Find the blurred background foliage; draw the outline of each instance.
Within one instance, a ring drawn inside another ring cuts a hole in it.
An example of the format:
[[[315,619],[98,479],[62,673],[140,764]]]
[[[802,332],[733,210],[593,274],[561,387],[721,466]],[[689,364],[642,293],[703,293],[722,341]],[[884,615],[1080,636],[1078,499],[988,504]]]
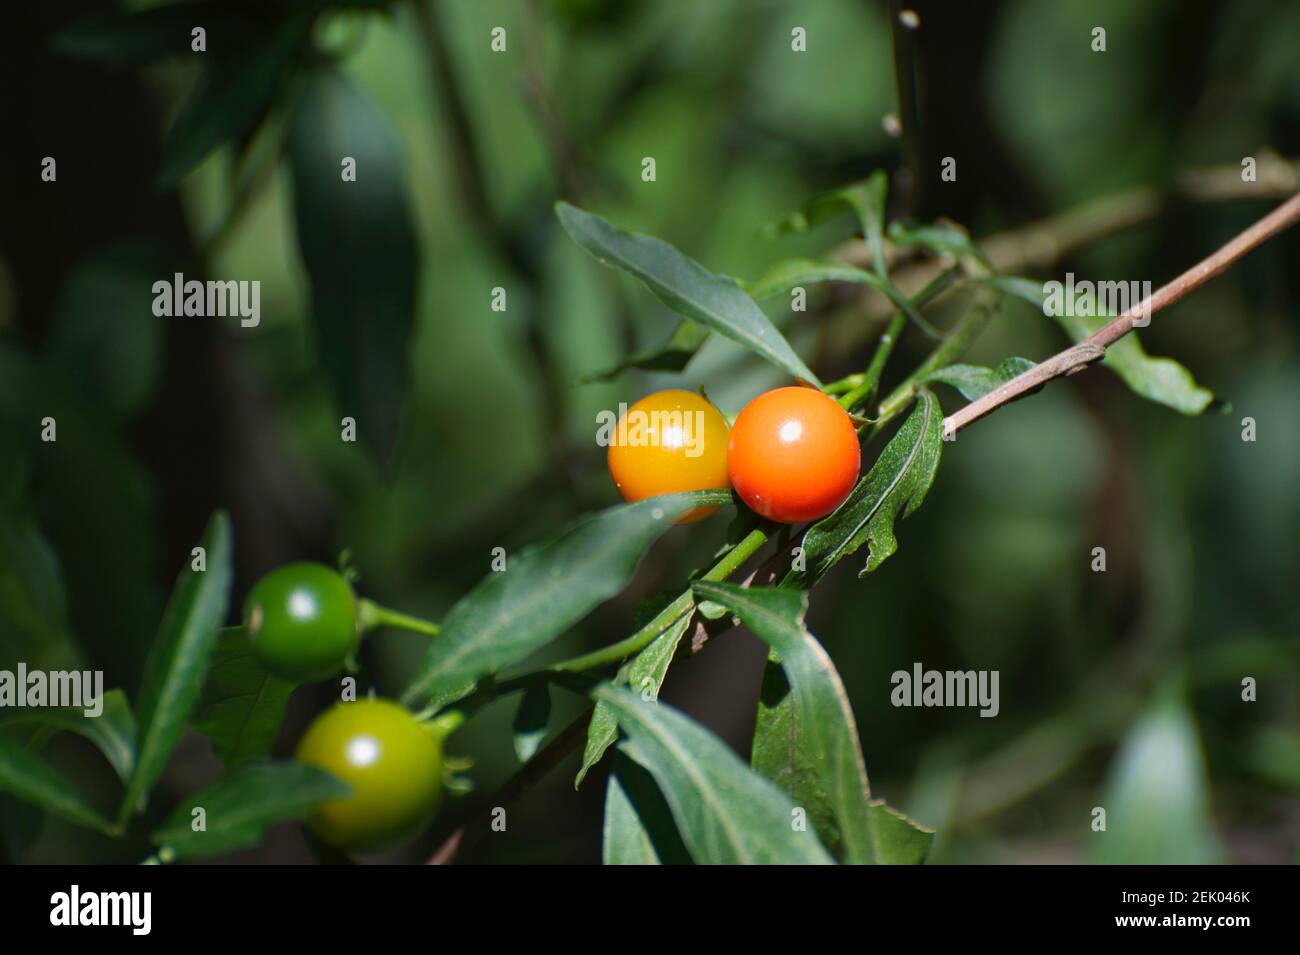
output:
[[[777,258],[822,252],[853,235],[847,216],[803,234],[764,239],[761,229],[820,192],[902,162],[882,117],[896,108],[888,8],[876,0],[453,0],[175,4],[134,33],[105,26],[105,3],[24,4],[5,40],[0,239],[0,667],[92,665],[132,695],[169,586],[213,507],[230,506],[237,531],[237,602],[259,575],[287,559],[352,557],[367,595],[434,619],[487,571],[492,547],[519,548],[574,515],[616,501],[593,437],[595,413],[664,386],[701,387],[729,414],[780,375],[715,335],[682,374],[628,372],[603,383],[585,380],[667,337],[675,317],[630,279],[600,268],[561,233],[551,208],[558,196],[670,241],[714,271],[751,279]],[[1190,419],[1139,400],[1108,374],[1091,370],[1001,411],[948,446],[927,506],[901,526],[899,554],[864,581],[845,562],[813,595],[810,622],[845,676],[876,793],[940,831],[931,861],[1294,862],[1300,849],[1300,358],[1297,349],[1300,237],[1290,233],[1162,316],[1143,335],[1150,352],[1175,356],[1233,409]],[[972,4],[916,3],[925,180],[918,215],[952,217],[980,237],[1135,186],[1165,190],[1183,169],[1300,148],[1300,7],[1290,1],[1001,0]],[[1039,276],[1165,281],[1267,210],[1261,200],[1198,204],[1172,199],[1150,221],[1077,251]],[[566,765],[512,808],[509,833],[466,848],[475,861],[596,861],[603,777],[573,793]],[[664,694],[747,752],[764,649],[739,631],[671,672]],[[628,634],[640,601],[674,585],[720,541],[724,518],[672,533],[649,554],[633,587],[548,651],[559,657]],[[820,291],[808,316],[773,315],[824,380],[863,368],[881,321]],[[891,707],[889,674],[917,661],[929,668],[1000,670],[1001,713]],[[261,322],[152,317],[150,285],[178,270],[188,277],[261,281]],[[134,861],[123,850],[0,799],[0,855],[24,861]],[[490,791],[515,771],[509,698],[480,713],[452,740]],[[1026,306],[1008,303],[968,360],[1047,356],[1064,345],[1059,332]],[[423,638],[381,631],[364,646],[362,685],[394,692],[424,650]],[[216,775],[207,740],[190,737],[164,781],[178,795]],[[83,740],[51,742],[55,762],[109,792],[114,779]],[[286,754],[333,687],[300,688],[276,750]],[[312,857],[297,826],[285,826],[243,860],[306,861]],[[898,377],[929,347],[912,331],[892,362]],[[189,52],[189,26],[211,24],[207,54]],[[339,442],[342,413],[357,415],[362,443]],[[357,182],[339,186],[339,156],[358,157]],[[939,184],[938,157],[957,157],[958,181]],[[579,710],[559,693],[553,731]],[[57,158],[57,184],[38,180],[42,157]],[[807,29],[807,53],[790,52],[791,27]],[[1091,832],[1092,807],[1108,808],[1108,832]],[[44,416],[57,419],[57,443],[39,441]],[[1241,702],[1244,676],[1258,679],[1258,702]],[[1107,28],[1107,52],[1090,50],[1092,27]],[[1241,441],[1242,416],[1257,420],[1258,441]],[[657,182],[640,180],[642,157],[656,158]],[[1107,572],[1091,571],[1093,547],[1107,549]],[[427,857],[433,836],[394,857]],[[505,27],[507,50],[490,49],[492,28]],[[506,289],[507,311],[490,310],[495,287]]]

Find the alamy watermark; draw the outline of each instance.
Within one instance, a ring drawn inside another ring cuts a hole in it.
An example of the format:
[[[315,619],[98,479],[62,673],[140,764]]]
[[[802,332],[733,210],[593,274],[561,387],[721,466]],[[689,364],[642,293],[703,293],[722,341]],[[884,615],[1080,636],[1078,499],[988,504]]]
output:
[[[173,280],[159,280],[151,287],[155,296],[152,307],[155,317],[214,317],[239,316],[241,327],[256,327],[260,322],[260,281],[210,281],[185,280],[183,273],[175,273]]]
[[[891,704],[896,707],[980,707],[980,717],[996,717],[1000,709],[999,696],[999,670],[955,671],[924,670],[921,663],[915,662],[911,671],[899,670],[892,674]]]
[[[1064,284],[1055,280],[1044,283],[1043,311],[1049,317],[1069,316],[1084,317],[1115,317],[1141,305],[1142,307],[1134,321],[1134,327],[1144,327],[1149,324],[1151,315],[1149,302],[1152,290],[1150,281],[1075,281],[1074,272],[1067,272]]]
[[[54,707],[81,708],[86,717],[95,718],[103,713],[103,671],[29,670],[24,662],[19,662],[16,671],[0,670],[0,707],[26,707],[35,708]]]
[[[620,403],[618,412],[602,410],[596,414],[597,431],[596,440],[599,446],[617,446],[624,447],[653,446],[684,449],[685,456],[691,458],[699,457],[704,451],[705,412],[701,410],[684,412],[679,409],[646,411],[639,409],[629,411],[627,403]]]

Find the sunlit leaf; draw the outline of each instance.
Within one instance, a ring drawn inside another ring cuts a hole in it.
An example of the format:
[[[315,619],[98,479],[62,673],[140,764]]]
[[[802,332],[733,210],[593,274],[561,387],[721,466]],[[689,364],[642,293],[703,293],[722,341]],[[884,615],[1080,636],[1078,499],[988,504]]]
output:
[[[601,602],[621,591],[649,545],[671,526],[674,518],[699,505],[731,503],[729,491],[703,491],[662,497],[611,508],[578,521],[547,542],[529,548],[512,558],[506,571],[492,573],[450,610],[422,665],[402,697],[407,704],[450,702],[480,679],[524,658],[561,634]]]
[[[627,233],[600,217],[560,201],[556,206],[557,215],[569,235],[585,250],[604,264],[619,268],[635,276],[674,311],[748,348],[792,375],[815,385],[821,384],[753,300],[730,279],[712,273],[665,242],[649,236]]]
[[[606,683],[595,691],[596,698],[610,703],[629,738],[619,748],[652,774],[668,805],[683,840],[695,862],[702,864],[828,864],[833,862],[811,828],[800,832],[796,827],[797,811],[784,792],[749,768],[720,739],[684,715],[663,703],[647,703],[627,690]]]
[[[802,540],[807,569],[803,574],[790,574],[788,580],[815,581],[841,559],[852,554],[865,544],[869,546],[868,560],[859,577],[874,570],[897,549],[894,522],[912,513],[921,505],[934,479],[942,447],[942,413],[935,395],[923,389],[918,394],[914,410],[882,451],[875,463],[837,510],[810,528]]]

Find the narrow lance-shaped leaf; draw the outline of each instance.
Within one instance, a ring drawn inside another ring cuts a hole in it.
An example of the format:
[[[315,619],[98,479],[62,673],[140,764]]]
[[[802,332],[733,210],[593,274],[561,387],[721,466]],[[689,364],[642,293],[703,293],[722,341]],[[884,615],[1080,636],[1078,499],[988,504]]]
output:
[[[1190,371],[1172,358],[1150,356],[1143,347],[1136,331],[1131,331],[1107,348],[1102,364],[1120,377],[1130,389],[1140,396],[1188,415],[1201,414],[1214,400],[1213,393],[1197,384]],[[1024,300],[1046,314],[1046,295],[1042,284],[1028,279],[1005,276],[997,276],[984,280],[990,285]],[[1078,343],[1092,335],[1110,320],[1108,316],[1080,316],[1072,314],[1053,315],[1074,342]]]
[[[1010,357],[1003,360],[994,368],[962,364],[949,365],[931,372],[922,377],[917,383],[939,382],[953,387],[968,400],[973,401],[992,391],[1001,385],[1034,367],[1034,362],[1018,357]]]
[[[833,513],[810,528],[804,537],[803,546],[807,569],[804,573],[788,575],[787,580],[815,581],[841,559],[852,554],[865,544],[869,544],[869,556],[860,576],[874,570],[897,549],[894,522],[909,515],[920,506],[933,481],[942,449],[942,413],[935,395],[922,388],[913,411],[884,449],[866,476],[860,480],[844,503]]]
[[[518,661],[550,642],[600,603],[621,591],[649,545],[671,526],[673,519],[696,506],[730,504],[729,491],[698,491],[617,506],[577,521],[548,542],[528,548],[509,562],[508,570],[491,574],[450,610],[421,667],[402,696],[408,706],[428,701],[440,706],[458,697],[480,679]]]
[[[661,703],[646,703],[630,691],[604,683],[594,691],[596,698],[609,702],[628,738],[619,748],[654,776],[694,862],[702,864],[829,864],[833,862],[811,829],[796,829],[797,812],[786,794],[740,761],[723,741],[684,715]]]
[[[712,273],[665,242],[649,236],[627,233],[600,217],[560,201],[555,209],[564,228],[581,247],[603,263],[623,269],[639,279],[668,306],[682,315],[748,348],[794,376],[820,387],[820,382],[753,300],[731,280]]]
[[[192,721],[194,728],[208,736],[218,757],[229,767],[271,754],[294,685],[266,671],[255,657],[243,627],[231,627],[221,633],[212,656],[207,681]]]
[[[255,845],[260,842],[266,829],[274,823],[303,817],[323,802],[345,797],[352,791],[349,786],[326,772],[300,763],[252,763],[235,770],[181,803],[151,837],[154,844],[169,848],[181,859],[216,855]],[[203,810],[204,828],[195,831],[193,823],[195,809]]]
[[[289,125],[289,148],[294,184],[294,205],[298,243],[311,286],[311,310],[324,368],[332,381],[342,414],[356,419],[360,440],[386,459],[396,442],[407,369],[407,345],[414,319],[418,268],[417,238],[405,189],[401,141],[389,120],[362,90],[336,71],[320,70],[309,79]],[[350,157],[356,161],[356,181],[344,181],[339,157]]]
[[[544,683],[529,688],[523,692],[514,720],[512,728],[515,752],[520,762],[527,762],[534,755],[545,736],[551,713],[551,702],[549,688]]]
[[[939,256],[947,256],[959,261],[963,259],[973,259],[987,265],[984,255],[965,232],[953,226],[940,224],[911,226],[895,221],[888,230],[889,238],[900,248],[919,246]]]
[[[646,701],[656,700],[670,664],[683,636],[692,623],[693,615],[688,611],[675,621],[620,670],[614,682],[628,686]],[[579,786],[590,769],[599,762],[608,748],[617,739],[618,721],[612,707],[603,701],[597,701],[591,719],[581,767],[574,781],[575,789]]]
[[[0,735],[0,792],[6,792],[26,802],[46,810],[74,824],[108,833],[112,831],[111,824],[90,806],[54,768],[13,739]]]
[[[129,780],[134,767],[136,726],[134,717],[124,691],[116,688],[103,694],[97,715],[87,715],[87,707],[64,707],[17,710],[0,720],[0,727],[17,724],[32,723],[53,729],[75,733],[89,740],[100,750],[124,783]]]
[[[232,544],[229,517],[220,510],[211,518],[201,543],[205,553],[205,570],[197,571],[187,566],[178,579],[146,663],[140,694],[138,719],[137,760],[119,814],[121,820],[137,809],[160,776],[201,693],[208,662],[227,611],[232,571]]]
[[[1133,724],[1112,763],[1101,804],[1106,810],[1106,831],[1091,834],[1092,861],[1104,864],[1211,864],[1221,861],[1222,851],[1213,827],[1205,763],[1195,723],[1176,683],[1162,687],[1152,706]]]
[[[888,182],[884,170],[877,170],[863,180],[813,198],[801,210],[767,229],[769,236],[791,231],[802,232],[832,217],[845,208],[852,210],[858,219],[877,273],[882,276],[886,274],[883,237],[885,206]]]
[[[175,185],[214,149],[243,135],[262,121],[274,100],[288,64],[309,35],[311,19],[297,16],[283,25],[275,35],[252,47],[251,52],[230,60],[218,60],[207,72],[194,93],[182,108],[168,136],[158,177],[160,187],[169,188]]]
[[[889,806],[882,800],[873,800],[870,805],[873,840],[877,862],[881,864],[902,865],[918,865],[924,862],[929,852],[935,836],[934,830],[924,826],[915,820]]]
[[[914,305],[892,282],[873,273],[847,264],[801,259],[791,259],[778,262],[760,279],[747,288],[755,299],[761,300],[786,293],[797,286],[834,281],[869,285],[884,294],[897,309],[928,334],[935,335],[936,331],[920,314]]]
[[[688,864],[692,861],[673,820],[671,811],[650,774],[625,755],[617,752],[607,786],[603,825],[602,860],[605,865]]]
[[[872,863],[875,859],[869,807],[869,786],[854,718],[842,683],[829,656],[802,624],[808,598],[804,592],[771,588],[744,588],[724,583],[698,582],[692,586],[698,597],[722,604],[775,652],[768,668],[777,667],[783,672],[787,691],[775,701],[772,682],[766,677],[754,742],[753,766],[788,792],[795,803],[807,811],[823,840],[832,850],[841,847],[845,861],[858,864]]]

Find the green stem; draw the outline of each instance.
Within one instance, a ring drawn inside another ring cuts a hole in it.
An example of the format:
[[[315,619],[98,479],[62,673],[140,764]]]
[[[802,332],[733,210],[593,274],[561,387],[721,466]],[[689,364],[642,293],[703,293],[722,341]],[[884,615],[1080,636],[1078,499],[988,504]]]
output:
[[[839,404],[848,411],[869,401],[877,387],[885,365],[905,327],[907,318],[902,312],[897,312],[880,339],[869,366],[856,385],[839,399]]]
[[[637,632],[622,641],[584,655],[552,665],[548,669],[554,671],[582,671],[620,662],[644,648],[694,606],[693,592],[688,588]],[[755,528],[716,562],[700,579],[707,581],[721,581],[728,577],[768,541],[768,531]]]
[[[377,627],[388,626],[436,637],[440,631],[440,626],[432,622],[384,607],[370,600],[362,598],[359,604],[358,619],[362,632],[367,632]]]
[[[975,304],[954,327],[945,340],[887,397],[881,402],[871,434],[873,438],[891,420],[907,407],[915,396],[918,385],[931,373],[956,362],[985,328],[996,309],[1001,294],[982,286],[975,291]]]
[[[839,399],[839,404],[848,411],[870,401],[878,386],[886,364],[906,325],[906,316],[900,311],[895,316],[881,338],[867,370],[861,375],[855,385]],[[925,306],[947,290],[956,280],[961,273],[961,268],[954,267],[943,272],[908,301],[915,311]]]

